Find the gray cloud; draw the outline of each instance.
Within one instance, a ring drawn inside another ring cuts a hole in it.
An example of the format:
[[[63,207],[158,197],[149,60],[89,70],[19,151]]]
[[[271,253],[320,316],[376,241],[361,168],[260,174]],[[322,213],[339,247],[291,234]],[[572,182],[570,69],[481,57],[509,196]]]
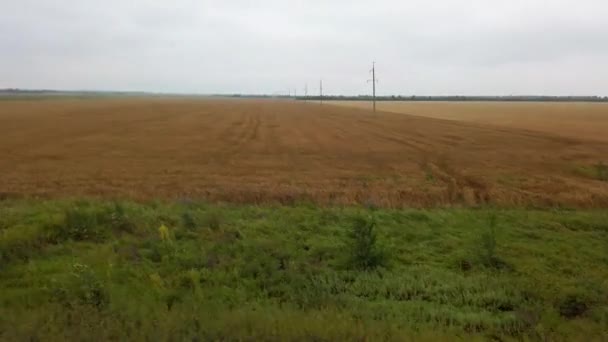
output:
[[[602,0],[554,1],[531,0],[407,1],[378,0],[373,2],[356,0],[244,1],[175,0],[171,2],[133,0],[79,1],[57,0],[0,0],[0,87],[76,89],[104,89],[210,93],[225,92],[270,93],[308,85],[312,92],[321,76],[329,93],[359,94],[368,92],[367,73],[372,59],[378,62],[381,93],[422,94],[608,94],[608,45],[604,41],[608,35],[608,3]]]

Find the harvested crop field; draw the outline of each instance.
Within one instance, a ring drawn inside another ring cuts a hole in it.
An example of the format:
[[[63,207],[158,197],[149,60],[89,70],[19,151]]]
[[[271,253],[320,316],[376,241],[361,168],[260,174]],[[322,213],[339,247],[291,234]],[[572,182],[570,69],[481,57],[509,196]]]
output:
[[[517,127],[453,121],[391,113],[374,113],[361,109],[278,100],[229,100],[194,98],[117,98],[113,99],[59,99],[34,101],[10,100],[0,102],[0,192],[4,197],[35,196],[51,197],[82,196],[184,199],[254,203],[289,203],[309,201],[319,204],[372,204],[386,207],[454,205],[549,206],[600,207],[608,205],[608,185],[601,162],[608,163],[608,142],[543,132],[535,132]]]

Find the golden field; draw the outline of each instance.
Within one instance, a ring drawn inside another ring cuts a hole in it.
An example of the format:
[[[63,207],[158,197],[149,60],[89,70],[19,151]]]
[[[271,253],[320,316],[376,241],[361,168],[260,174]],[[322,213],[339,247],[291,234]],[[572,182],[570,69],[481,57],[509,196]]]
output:
[[[380,109],[388,111],[375,114],[365,109],[277,100],[241,100],[190,98],[149,98],[67,99],[45,100],[7,100],[0,103],[0,197],[40,196],[47,197],[91,196],[104,197],[191,199],[248,203],[294,203],[303,201],[326,205],[372,204],[385,207],[476,206],[480,205],[601,207],[608,205],[608,182],[602,180],[600,161],[608,162],[608,142],[603,133],[608,132],[604,106],[591,104],[475,103],[410,103],[402,104],[380,103]],[[396,109],[416,116],[387,112]],[[575,109],[579,114],[569,115]]]

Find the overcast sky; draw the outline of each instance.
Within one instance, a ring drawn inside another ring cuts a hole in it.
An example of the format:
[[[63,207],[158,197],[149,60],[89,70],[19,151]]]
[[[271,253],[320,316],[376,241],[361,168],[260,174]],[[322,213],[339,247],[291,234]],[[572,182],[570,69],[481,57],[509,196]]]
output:
[[[0,0],[0,87],[103,90],[135,90],[165,92],[224,93],[275,93],[297,88],[300,95],[307,82],[310,93],[318,93],[319,78],[323,78],[325,92],[335,94],[366,94],[372,86],[366,83],[372,60],[377,62],[380,94],[471,95],[548,94],[557,95],[608,95],[608,0],[435,0],[251,0],[174,0],[170,1],[112,0]]]

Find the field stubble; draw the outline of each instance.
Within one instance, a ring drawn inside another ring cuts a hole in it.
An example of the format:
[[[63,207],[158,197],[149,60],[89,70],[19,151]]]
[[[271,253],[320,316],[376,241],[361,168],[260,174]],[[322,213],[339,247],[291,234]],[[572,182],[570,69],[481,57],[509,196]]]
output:
[[[548,206],[602,207],[608,205],[608,183],[596,178],[593,167],[608,156],[608,142],[527,130],[514,127],[462,122],[389,113],[374,114],[367,110],[281,101],[159,98],[137,99],[124,99],[29,101],[5,101],[0,104],[0,193],[4,196],[36,196],[51,197],[82,196],[183,199],[187,198],[248,203],[292,203],[308,201],[323,205],[342,204],[370,204],[387,207],[420,207],[457,205]]]

